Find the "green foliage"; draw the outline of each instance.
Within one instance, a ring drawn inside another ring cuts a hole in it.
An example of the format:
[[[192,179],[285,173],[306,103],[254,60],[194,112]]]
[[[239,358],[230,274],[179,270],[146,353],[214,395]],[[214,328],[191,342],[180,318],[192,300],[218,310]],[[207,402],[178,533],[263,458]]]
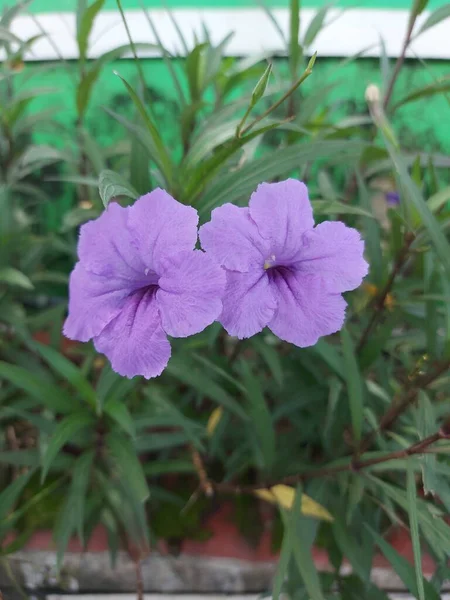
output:
[[[412,156],[401,126],[401,111],[414,102],[426,112],[428,98],[448,93],[448,79],[435,81],[400,96],[393,85],[392,103],[352,106],[342,100],[344,81],[323,81],[313,45],[329,16],[329,5],[320,8],[304,32],[300,2],[292,0],[288,40],[270,10],[264,9],[286,45],[287,61],[267,55],[235,60],[225,54],[230,36],[213,45],[207,30],[192,46],[179,35],[185,58],[180,61],[166,50],[149,14],[144,13],[157,45],[132,43],[114,49],[90,61],[91,32],[104,1],[78,2],[77,19],[78,62],[72,67],[74,130],[61,132],[61,147],[38,143],[36,133],[52,125],[52,112],[33,109],[38,98],[50,101],[53,90],[36,85],[23,92],[18,84],[18,64],[35,39],[19,40],[8,28],[27,2],[6,11],[0,20],[0,46],[6,54],[0,77],[0,542],[13,532],[14,542],[2,546],[2,556],[15,551],[41,526],[51,527],[61,566],[69,540],[75,535],[85,547],[98,524],[106,528],[113,562],[121,546],[137,546],[144,551],[162,538],[178,551],[186,538],[204,540],[213,534],[204,518],[225,499],[232,503],[234,523],[250,545],[259,543],[268,510],[274,511],[273,544],[280,553],[272,597],[386,600],[386,595],[369,581],[375,553],[382,553],[416,599],[438,598],[450,551],[450,507],[448,422],[450,338],[449,159],[440,153]],[[163,186],[180,201],[195,206],[204,222],[214,208],[228,201],[242,206],[259,183],[292,176],[307,181],[317,222],[338,219],[361,231],[371,272],[362,287],[349,294],[345,329],[303,350],[280,341],[267,331],[246,341],[231,340],[217,324],[186,340],[172,340],[172,359],[158,380],[122,380],[89,345],[69,343],[60,335],[67,304],[67,280],[76,258],[77,228],[115,200],[127,205],[151,188]],[[115,107],[103,107],[122,130],[122,141],[106,149],[87,127],[94,89],[109,64],[126,53],[157,47],[173,82],[172,115],[177,126],[177,140],[170,140],[155,110],[139,59],[135,60],[137,78],[121,77],[128,114]],[[262,505],[254,486],[265,490],[282,481],[295,499],[293,507]],[[408,525],[414,554],[414,567],[391,545],[390,531]],[[70,198],[61,223],[50,233],[42,217],[58,193]],[[302,492],[333,515],[330,523],[301,514]],[[312,546],[326,550],[333,571],[324,574],[313,564]],[[432,11],[415,36],[450,17],[448,6]],[[383,53],[379,77],[385,93],[396,73]],[[420,560],[428,553],[436,560],[433,580],[424,579]],[[206,478],[215,483],[215,499],[201,492],[198,460]],[[388,206],[384,191],[399,191],[399,206]],[[427,2],[412,2],[412,24]],[[352,575],[340,573],[344,558],[352,565]],[[64,170],[56,177],[50,170],[57,164]],[[39,76],[39,66],[31,66],[32,76]]]

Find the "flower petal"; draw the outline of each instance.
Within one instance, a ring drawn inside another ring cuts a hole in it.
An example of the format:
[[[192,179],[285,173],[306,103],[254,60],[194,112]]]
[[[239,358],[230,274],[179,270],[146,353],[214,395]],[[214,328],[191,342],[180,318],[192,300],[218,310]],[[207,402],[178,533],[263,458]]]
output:
[[[86,271],[82,264],[78,262],[71,274],[69,284],[69,313],[64,325],[63,333],[66,337],[84,342],[99,334],[109,322],[117,316],[129,295],[128,282],[114,278],[109,278]]]
[[[159,288],[156,295],[157,303],[161,314],[162,326],[167,334],[176,337],[185,337],[200,332],[218,317],[222,309],[222,298],[226,278],[224,270],[208,255],[198,249],[197,251],[182,252],[166,258],[163,262],[163,271],[158,283]]]
[[[125,208],[112,201],[106,209],[97,219],[88,222],[81,227],[78,248],[78,254],[81,262],[86,270],[105,277],[119,277],[130,281],[143,277],[147,266],[143,261],[132,235],[127,226],[129,215],[129,207]]]
[[[303,239],[303,247],[299,254],[299,262],[295,265],[301,272],[319,274],[325,278],[329,292],[343,292],[352,290],[358,287],[368,272],[368,263],[363,259],[364,245],[357,230],[347,227],[341,222],[332,222],[328,221],[320,224],[312,230],[305,232]]]
[[[160,270],[162,261],[169,250],[175,246],[177,251],[193,250],[197,241],[197,235],[198,214],[194,208],[179,203],[165,191],[158,188],[138,199],[129,209],[129,216],[127,224],[132,236],[133,242],[136,246],[143,261],[147,267],[157,272]]]
[[[249,271],[252,265],[263,266],[268,250],[268,243],[262,239],[255,224],[250,217],[249,208],[241,208],[229,203],[212,210],[211,221],[202,226],[199,233],[201,243],[204,250],[211,255],[221,265],[231,270],[243,272]]]
[[[285,263],[295,256],[301,245],[301,238],[303,232],[314,227],[314,222],[306,185],[298,180],[289,179],[276,183],[262,183],[252,195],[249,202],[250,216],[254,220],[261,236],[270,243],[270,254],[274,255],[277,262]]]
[[[281,339],[301,347],[313,346],[320,337],[334,333],[342,328],[344,322],[346,303],[341,294],[332,294],[328,292],[323,279],[308,274],[280,268],[271,270],[270,275],[271,284],[278,306],[273,318],[268,325],[272,332]]]
[[[276,308],[276,302],[266,273],[262,268],[248,273],[242,273],[227,271],[227,284],[223,299],[223,310],[219,320],[228,333],[241,339],[250,337],[259,332],[267,325],[272,318]]]
[[[171,354],[170,344],[162,327],[154,289],[140,290],[129,296],[123,308],[116,318],[112,320],[94,340],[96,350],[106,355],[110,360],[113,370],[123,376],[131,378],[137,375],[141,375],[148,379],[160,375],[166,366]]]

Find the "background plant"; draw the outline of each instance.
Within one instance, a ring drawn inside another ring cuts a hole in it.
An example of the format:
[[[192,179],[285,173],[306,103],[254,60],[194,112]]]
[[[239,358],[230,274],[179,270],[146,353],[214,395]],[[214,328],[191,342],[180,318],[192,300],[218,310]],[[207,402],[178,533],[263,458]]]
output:
[[[448,158],[435,152],[409,152],[396,123],[403,106],[438,95],[447,96],[448,80],[437,81],[399,96],[395,88],[411,38],[417,35],[416,18],[427,2],[413,2],[402,54],[393,65],[381,51],[379,86],[368,88],[365,109],[354,115],[329,101],[330,82],[317,80],[313,40],[329,18],[328,6],[320,10],[299,42],[300,4],[292,0],[288,59],[267,63],[267,56],[240,60],[226,58],[227,39],[213,46],[207,32],[193,47],[180,38],[186,59],[175,58],[163,46],[149,14],[144,11],[176,90],[177,139],[175,145],[159,126],[141,63],[136,59],[136,76],[130,81],[120,75],[135,112],[131,118],[105,106],[112,120],[120,124],[125,138],[112,148],[102,148],[85,126],[93,90],[108,62],[127,51],[138,52],[129,30],[130,44],[91,62],[88,58],[92,25],[104,2],[78,3],[77,37],[80,59],[70,71],[76,100],[75,137],[64,149],[34,144],[37,127],[55,127],[50,114],[34,113],[32,99],[52,91],[38,88],[24,96],[16,85],[24,49],[34,42],[12,38],[7,27],[19,9],[6,12],[0,25],[0,42],[8,55],[1,74],[1,111],[0,416],[2,422],[0,520],[3,557],[21,547],[37,528],[52,527],[60,563],[72,534],[86,544],[98,523],[107,529],[112,562],[120,546],[130,548],[139,572],[140,560],[161,537],[176,545],[187,537],[205,538],[204,516],[212,504],[210,497],[232,502],[238,526],[251,541],[261,535],[260,502],[270,500],[274,508],[273,546],[282,551],[272,593],[276,599],[282,590],[294,598],[386,598],[368,579],[375,551],[382,552],[416,598],[436,598],[447,572],[450,532],[444,518],[450,509],[448,424],[450,340],[450,274]],[[75,258],[76,228],[114,198],[127,202],[160,185],[181,201],[197,207],[203,221],[223,202],[245,203],[258,183],[290,175],[307,181],[317,218],[338,218],[362,231],[371,272],[360,290],[348,295],[349,308],[345,330],[305,350],[285,344],[266,332],[242,343],[230,338],[216,325],[188,340],[173,340],[173,356],[164,374],[154,381],[122,380],[89,345],[66,344],[61,338],[67,276]],[[58,161],[66,171],[57,177],[73,199],[58,231],[47,231],[42,218],[55,178],[42,170]],[[408,527],[414,546],[414,568],[388,542],[391,527]],[[319,574],[309,552],[314,543],[326,549],[333,570]],[[423,579],[419,560],[424,550],[435,559],[436,568],[431,584]],[[433,12],[422,30],[448,17],[449,9]],[[345,556],[354,572],[344,577],[339,571]],[[394,204],[384,197],[387,191],[397,193]],[[38,80],[41,67],[29,73]]]

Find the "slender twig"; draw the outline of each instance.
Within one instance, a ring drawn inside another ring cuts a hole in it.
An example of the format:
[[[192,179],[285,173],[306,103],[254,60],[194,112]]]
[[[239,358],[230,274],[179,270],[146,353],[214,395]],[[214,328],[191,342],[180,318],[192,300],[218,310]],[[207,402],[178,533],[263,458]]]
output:
[[[370,319],[362,334],[357,346],[357,352],[360,352],[365,346],[374,327],[377,323],[385,306],[386,299],[392,288],[396,278],[405,264],[409,254],[410,247],[415,238],[414,234],[408,232],[405,236],[404,246],[400,250],[395,261],[390,275],[388,280],[383,288],[373,301],[373,311]]]
[[[397,60],[390,80],[388,86],[384,99],[383,105],[384,109],[387,109],[393,93],[394,87],[400,72],[405,60],[406,52],[408,48],[411,41],[412,34],[417,17],[417,12],[413,7],[410,17],[407,30],[403,44],[401,52]]]
[[[206,496],[211,497],[213,494],[213,488],[212,484],[209,479],[201,456],[197,449],[193,445],[192,444],[190,448],[192,460],[197,476],[199,480],[201,490],[203,491]]]
[[[144,587],[142,573],[142,568],[141,561],[142,560],[138,559],[135,561],[136,581],[136,596],[137,600],[144,600]]]
[[[363,453],[371,446],[377,434],[390,428],[393,424],[409,407],[416,399],[418,394],[421,389],[425,389],[447,370],[450,368],[450,359],[439,361],[430,372],[417,377],[403,395],[396,401],[394,400],[390,408],[384,414],[379,421],[378,428],[366,436],[361,443],[359,451]]]
[[[358,460],[354,460],[342,465],[330,466],[326,466],[310,470],[303,473],[288,476],[276,481],[265,482],[249,485],[242,485],[224,482],[217,483],[211,482],[215,490],[219,492],[236,494],[245,493],[252,493],[257,489],[261,489],[270,488],[276,485],[282,484],[287,485],[294,485],[308,479],[315,478],[332,476],[347,472],[355,472],[379,464],[394,460],[406,458],[410,456],[424,453],[430,446],[440,440],[446,439],[450,439],[450,432],[447,427],[443,427],[437,432],[405,449],[390,452],[378,457]]]

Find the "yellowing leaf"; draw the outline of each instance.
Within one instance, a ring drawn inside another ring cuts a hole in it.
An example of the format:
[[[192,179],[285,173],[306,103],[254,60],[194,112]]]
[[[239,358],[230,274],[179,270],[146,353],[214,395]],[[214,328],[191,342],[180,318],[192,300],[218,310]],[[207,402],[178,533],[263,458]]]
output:
[[[259,498],[274,504],[277,504],[286,509],[291,509],[295,498],[295,489],[289,486],[280,484],[268,489],[255,490],[254,494]],[[326,521],[333,521],[332,515],[321,505],[305,494],[302,494],[301,510],[302,514]]]
[[[208,435],[209,436],[213,436],[212,435],[221,419],[223,414],[223,408],[221,407],[217,407],[211,414],[208,420],[206,428]]]

